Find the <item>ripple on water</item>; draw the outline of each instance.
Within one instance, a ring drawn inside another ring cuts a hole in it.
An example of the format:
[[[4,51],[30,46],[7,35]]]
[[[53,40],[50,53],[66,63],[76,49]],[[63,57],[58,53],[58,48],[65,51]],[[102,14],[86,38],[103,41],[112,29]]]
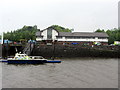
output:
[[[59,64],[54,64],[50,63],[43,65],[8,65],[4,63],[2,65],[2,70],[3,70],[2,74],[3,82],[2,84],[4,88],[117,88],[118,86],[118,61],[117,59],[91,58],[72,58],[70,59],[61,59],[63,62]]]

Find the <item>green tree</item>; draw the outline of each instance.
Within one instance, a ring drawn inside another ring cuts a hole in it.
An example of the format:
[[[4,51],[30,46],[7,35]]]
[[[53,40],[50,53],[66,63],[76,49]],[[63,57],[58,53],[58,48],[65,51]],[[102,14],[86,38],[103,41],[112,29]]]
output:
[[[60,32],[71,32],[71,29],[62,27],[62,26],[57,25],[53,25],[47,28],[52,28],[59,31]]]
[[[15,30],[10,32],[4,33],[4,39],[8,39],[14,41],[20,41],[22,39],[31,40],[29,39],[35,40],[36,38],[35,34],[36,32],[37,31],[38,31],[36,24],[35,26],[23,26],[23,28]]]
[[[106,32],[107,33],[109,37],[108,42],[109,44],[113,44],[115,40],[116,41],[120,41],[120,28],[116,29],[118,28],[113,28],[115,29],[107,30],[106,31],[102,29],[103,30],[99,29],[98,29],[94,32]]]
[[[35,34],[38,30],[36,25],[34,26],[25,26],[27,25],[23,26],[23,28],[15,30],[10,32],[4,33],[4,39],[8,39],[14,41],[20,41],[22,39],[27,40],[31,40],[29,39],[35,40],[36,38]],[[52,28],[59,31],[60,32],[71,32],[71,30],[67,28],[62,27],[57,25],[53,25],[47,28]]]
[[[98,29],[94,32],[105,32],[104,29],[100,30],[102,29]]]

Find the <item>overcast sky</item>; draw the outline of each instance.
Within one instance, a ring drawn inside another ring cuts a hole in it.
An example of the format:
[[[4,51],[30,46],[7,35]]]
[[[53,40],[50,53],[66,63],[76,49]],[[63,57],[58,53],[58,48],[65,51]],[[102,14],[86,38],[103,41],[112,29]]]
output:
[[[74,31],[79,32],[92,32],[99,28],[102,29],[108,29],[117,28],[118,26],[118,1],[120,0],[0,0],[0,32],[7,31],[9,31],[19,29],[23,27],[25,25],[31,26],[36,25],[38,26],[38,29],[44,29],[52,25],[58,25],[62,26],[66,28],[74,29]]]

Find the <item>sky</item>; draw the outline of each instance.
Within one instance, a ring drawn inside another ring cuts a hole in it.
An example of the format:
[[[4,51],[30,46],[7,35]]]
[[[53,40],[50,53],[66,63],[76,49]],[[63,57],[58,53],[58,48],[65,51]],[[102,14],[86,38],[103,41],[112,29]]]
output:
[[[42,30],[52,25],[58,25],[62,26],[66,28],[74,29],[75,32],[92,32],[98,29],[106,29],[104,30],[116,28],[118,27],[118,1],[120,0],[0,0],[0,33],[3,32],[11,31],[16,30],[21,28],[25,25],[28,26],[32,26],[37,25],[38,27],[38,29]]]

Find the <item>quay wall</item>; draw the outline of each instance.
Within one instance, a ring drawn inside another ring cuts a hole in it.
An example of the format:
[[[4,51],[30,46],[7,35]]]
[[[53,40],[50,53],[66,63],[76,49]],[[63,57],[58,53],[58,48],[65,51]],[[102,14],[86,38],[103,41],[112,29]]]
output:
[[[0,49],[1,47],[0,52],[2,53],[0,53],[2,58],[7,58],[9,56],[13,56],[16,55],[14,54],[18,52],[22,52],[22,51],[24,47],[23,45],[18,45],[20,46],[16,45],[5,44],[1,45]]]
[[[93,45],[95,46],[85,45],[69,45],[71,44],[67,45],[57,44],[57,43],[50,45],[37,43],[33,45],[35,46],[34,47],[32,52],[31,55],[36,56],[40,56],[52,58],[59,57],[64,57],[62,58],[67,57],[107,57],[116,58],[120,58],[120,46],[113,46],[105,45],[97,46]],[[23,50],[25,46],[23,45],[24,46],[20,45],[22,46],[17,46],[3,45],[1,50],[2,50],[0,54],[2,54],[3,57],[12,56],[14,56],[16,52],[16,47],[17,49],[18,52],[22,52],[22,50]]]
[[[31,55],[35,55],[40,56],[38,55],[45,57],[52,57],[50,58],[55,57],[107,57],[116,58],[120,58],[120,46],[91,46],[87,45],[89,46],[85,45],[87,46],[82,45],[84,46],[80,45],[61,45],[57,44],[51,45],[41,45],[37,44],[39,45],[35,45],[33,51]]]

